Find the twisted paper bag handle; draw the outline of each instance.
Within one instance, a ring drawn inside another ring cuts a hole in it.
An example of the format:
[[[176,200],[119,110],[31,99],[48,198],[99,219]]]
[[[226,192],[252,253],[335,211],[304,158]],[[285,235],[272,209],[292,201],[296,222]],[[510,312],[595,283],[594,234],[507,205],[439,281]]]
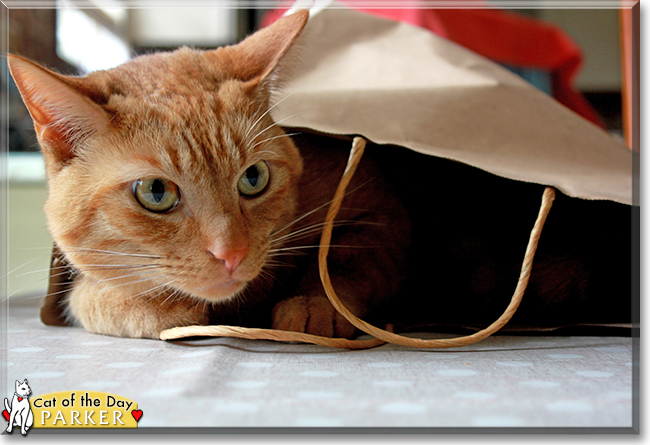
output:
[[[340,301],[331,283],[327,265],[327,257],[329,250],[334,220],[340,208],[347,187],[356,170],[364,151],[366,140],[355,136],[347,165],[327,214],[322,232],[318,258],[320,277],[328,299],[338,312],[357,328],[376,338],[369,340],[353,340],[324,337],[309,334],[269,329],[246,328],[233,326],[192,326],[176,327],[162,331],[160,337],[163,341],[193,336],[233,337],[251,339],[262,339],[280,341],[294,341],[347,349],[368,349],[387,343],[417,348],[447,348],[465,346],[481,341],[499,330],[511,319],[520,304],[530,277],[534,257],[542,229],[555,197],[555,190],[551,187],[545,187],[538,216],[530,235],[517,285],[508,307],[498,319],[486,328],[471,335],[447,339],[420,339],[403,336],[374,326],[360,319],[350,312]]]

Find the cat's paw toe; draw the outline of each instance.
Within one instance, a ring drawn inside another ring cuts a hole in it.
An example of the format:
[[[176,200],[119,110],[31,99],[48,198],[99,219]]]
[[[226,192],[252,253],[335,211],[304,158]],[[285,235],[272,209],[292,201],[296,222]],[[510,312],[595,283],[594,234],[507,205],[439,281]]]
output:
[[[300,297],[291,298],[277,303],[272,312],[272,325],[273,329],[305,333],[327,337],[353,338],[356,328],[337,312],[328,300],[322,297]]]

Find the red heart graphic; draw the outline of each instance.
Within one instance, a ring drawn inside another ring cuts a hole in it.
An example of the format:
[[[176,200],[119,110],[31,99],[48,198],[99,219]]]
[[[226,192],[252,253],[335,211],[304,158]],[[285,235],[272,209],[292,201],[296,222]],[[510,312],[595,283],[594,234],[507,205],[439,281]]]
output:
[[[4,409],[2,413],[6,420],[9,421],[10,419],[10,415],[8,411]]]
[[[140,409],[136,410],[132,410],[131,413],[134,418],[138,423],[143,414],[142,410],[138,410]]]
[[[19,402],[23,400],[23,398],[21,397],[19,397],[17,398]]]

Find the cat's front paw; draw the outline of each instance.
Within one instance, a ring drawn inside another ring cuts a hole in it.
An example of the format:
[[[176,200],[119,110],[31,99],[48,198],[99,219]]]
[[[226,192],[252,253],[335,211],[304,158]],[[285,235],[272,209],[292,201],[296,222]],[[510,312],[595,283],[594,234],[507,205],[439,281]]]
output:
[[[272,313],[272,325],[274,329],[312,334],[327,337],[352,338],[356,332],[356,328],[337,312],[326,297],[309,297],[299,296],[284,300],[276,304]]]
[[[119,294],[105,288],[79,286],[71,292],[68,302],[68,315],[89,332],[107,335],[125,337],[159,339],[159,335],[163,330],[178,326],[197,325],[205,325],[209,323],[208,306],[188,298],[167,298],[168,294],[145,298],[136,298]]]

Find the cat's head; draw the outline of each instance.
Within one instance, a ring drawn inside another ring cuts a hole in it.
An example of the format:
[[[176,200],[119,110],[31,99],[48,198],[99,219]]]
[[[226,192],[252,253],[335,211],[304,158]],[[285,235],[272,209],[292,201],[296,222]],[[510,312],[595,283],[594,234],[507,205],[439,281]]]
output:
[[[26,378],[23,382],[15,381],[15,393],[20,396],[26,398],[30,396],[31,394],[31,389],[28,384]]]
[[[70,262],[83,273],[106,283],[142,291],[168,286],[211,301],[224,300],[239,291],[259,274],[266,260],[271,235],[291,221],[295,210],[297,187],[302,165],[297,149],[270,117],[269,100],[287,53],[307,22],[308,12],[301,11],[284,18],[235,45],[206,52],[183,48],[173,52],[141,56],[110,70],[93,72],[83,78],[59,75],[17,56],[8,56],[10,69],[32,118],[47,166],[49,194],[45,207],[50,233]]]

